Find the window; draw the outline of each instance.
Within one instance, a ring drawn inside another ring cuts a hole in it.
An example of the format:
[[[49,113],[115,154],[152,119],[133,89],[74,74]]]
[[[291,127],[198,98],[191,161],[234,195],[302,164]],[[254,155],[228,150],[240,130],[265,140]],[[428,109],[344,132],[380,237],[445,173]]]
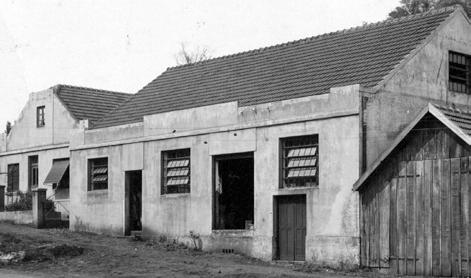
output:
[[[37,127],[41,127],[45,126],[45,106],[41,106],[37,107]]]
[[[7,188],[7,192],[15,192],[19,190],[19,164],[12,164],[8,165],[8,174],[7,178],[8,178]]]
[[[463,93],[471,93],[471,56],[466,55],[453,52],[449,52],[449,90],[456,92]]]
[[[306,187],[317,186],[319,181],[318,178],[318,135],[311,135],[309,136],[305,136],[285,138],[281,139],[281,180],[280,185],[285,188],[290,187]]]
[[[190,149],[180,149],[182,150],[162,151],[162,172],[161,193],[162,195],[166,194],[179,193],[190,193]]]
[[[28,157],[28,191],[29,191],[33,188],[39,187],[38,186],[38,156],[32,156]]]
[[[219,155],[213,157],[213,169],[214,173],[213,184],[213,230],[235,230],[252,229],[254,224],[254,162],[253,153],[239,153],[237,154]]]
[[[90,159],[88,162],[88,191],[107,189],[108,187],[108,158],[99,158],[95,159]]]

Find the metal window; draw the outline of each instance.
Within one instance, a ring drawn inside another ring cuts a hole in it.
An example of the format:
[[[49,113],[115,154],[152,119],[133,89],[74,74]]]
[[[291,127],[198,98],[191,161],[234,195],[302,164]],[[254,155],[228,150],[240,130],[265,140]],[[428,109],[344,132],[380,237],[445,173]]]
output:
[[[463,93],[471,93],[471,60],[470,56],[453,52],[449,52],[449,90],[456,92]]]
[[[7,192],[15,192],[19,190],[19,164],[9,164],[8,167],[8,174],[7,178],[8,178],[7,188]]]
[[[96,159],[90,159],[88,165],[89,165],[88,170],[89,174],[88,191],[107,189],[108,187],[108,158],[98,158]]]
[[[37,127],[41,127],[45,126],[45,106],[41,106],[37,107]]]
[[[166,194],[179,193],[190,193],[190,149],[179,149],[181,150],[163,151],[162,154],[162,170],[161,193],[162,195]]]
[[[282,188],[295,187],[310,187],[318,185],[318,135],[310,135],[308,136],[304,136],[285,138],[281,139],[281,180],[280,185]]]

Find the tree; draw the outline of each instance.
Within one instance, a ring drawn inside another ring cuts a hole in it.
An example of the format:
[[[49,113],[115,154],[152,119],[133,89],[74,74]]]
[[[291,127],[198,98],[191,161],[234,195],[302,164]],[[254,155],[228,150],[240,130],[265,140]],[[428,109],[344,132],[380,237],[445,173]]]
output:
[[[197,47],[192,50],[188,49],[185,43],[181,43],[179,52],[175,55],[175,58],[177,65],[182,65],[195,63],[203,61],[211,58],[211,55],[209,53],[209,49],[205,47]]]
[[[470,16],[471,18],[471,0],[436,0],[435,7],[436,8],[442,8],[451,6],[460,5],[466,12],[469,18]]]
[[[401,6],[397,7],[393,11],[389,13],[389,17],[392,18],[397,18],[409,15],[425,12],[433,8],[434,1],[432,0],[401,0],[400,2]]]
[[[393,11],[389,13],[389,18],[399,18],[404,16],[411,15],[428,11],[432,9],[438,9],[458,5],[462,6],[465,11],[467,12],[468,16],[471,16],[471,0],[400,0],[400,6],[396,7]]]
[[[7,136],[10,132],[11,130],[11,122],[9,121],[7,121],[6,126],[5,132]]]

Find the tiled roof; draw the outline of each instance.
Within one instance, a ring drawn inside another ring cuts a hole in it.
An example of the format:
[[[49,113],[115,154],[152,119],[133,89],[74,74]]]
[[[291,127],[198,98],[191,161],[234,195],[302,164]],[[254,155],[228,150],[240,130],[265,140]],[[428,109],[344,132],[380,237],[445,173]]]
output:
[[[466,134],[471,136],[471,113],[468,112],[470,111],[466,111],[459,109],[447,106],[445,106],[433,105],[436,107],[451,121],[458,127]]]
[[[119,108],[95,124],[97,128],[143,121],[143,116],[165,112],[233,101],[238,101],[240,106],[244,106],[327,93],[331,87],[358,84],[368,87],[376,85],[431,34],[454,10],[449,8],[345,30],[268,47],[213,59],[193,64],[170,68],[147,85]]]
[[[74,117],[78,120],[88,119],[92,124],[125,102],[132,95],[124,93],[81,87],[66,85],[57,85],[53,87],[55,93],[61,100]]]
[[[462,139],[465,144],[471,146],[471,112],[452,107],[429,103],[407,127],[401,131],[401,132],[390,145],[369,167],[353,185],[353,189],[357,190],[364,185],[366,181],[374,172],[391,154],[414,128],[421,121],[425,119],[428,114],[434,117],[441,122],[441,123],[458,137]]]

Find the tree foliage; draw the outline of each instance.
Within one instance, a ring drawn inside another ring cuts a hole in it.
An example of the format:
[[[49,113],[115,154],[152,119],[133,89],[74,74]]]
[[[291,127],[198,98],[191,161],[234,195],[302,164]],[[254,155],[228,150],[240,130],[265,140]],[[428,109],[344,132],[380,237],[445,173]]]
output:
[[[175,58],[177,65],[179,65],[190,64],[203,61],[211,58],[211,56],[209,52],[209,49],[205,47],[196,47],[192,49],[189,49],[185,43],[181,43],[180,45],[180,49],[176,55],[175,54]]]
[[[438,9],[458,5],[462,6],[465,11],[467,12],[468,16],[471,16],[471,0],[401,0],[399,6],[389,13],[389,18],[399,18],[404,16],[411,15],[419,13],[426,12],[432,9]]]
[[[5,131],[5,132],[7,136],[10,132],[12,127],[11,125],[11,122],[9,121],[7,121]]]

